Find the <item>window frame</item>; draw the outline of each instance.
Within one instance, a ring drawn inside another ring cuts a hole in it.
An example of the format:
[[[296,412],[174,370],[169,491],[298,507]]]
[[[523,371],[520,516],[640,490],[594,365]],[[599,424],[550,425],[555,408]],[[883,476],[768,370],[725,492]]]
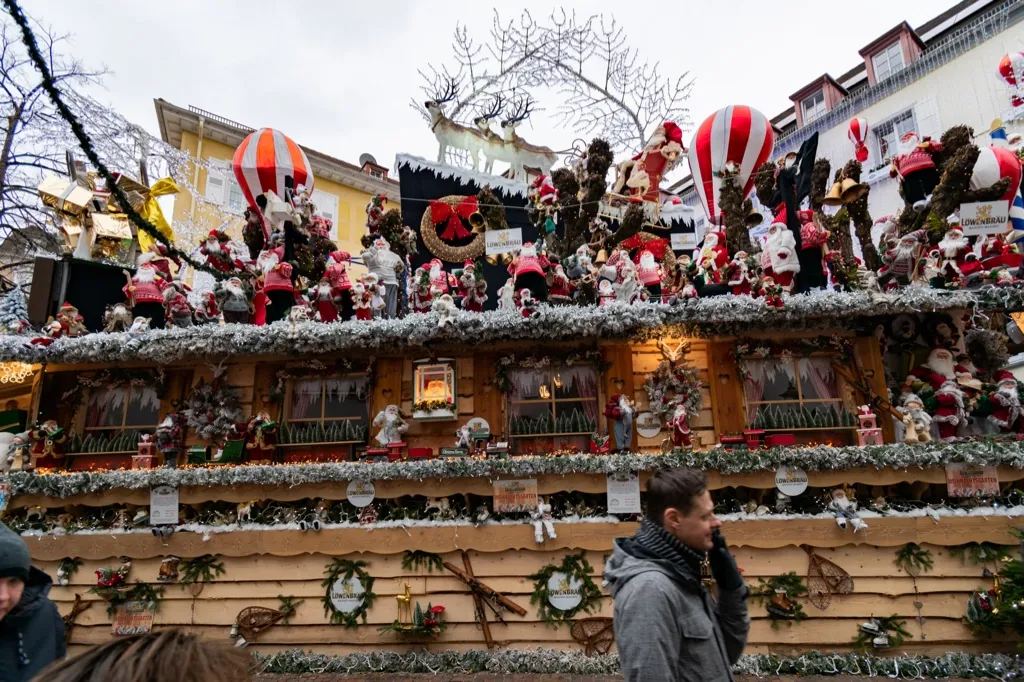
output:
[[[506,395],[504,403],[506,427],[510,438],[514,439],[535,438],[547,438],[569,436],[587,436],[599,431],[602,400],[601,373],[598,367],[592,363],[581,363],[570,365],[560,363],[541,367],[518,368],[510,371],[509,377],[511,382],[515,381],[515,373],[520,372],[534,372],[540,370],[549,372],[550,380],[548,386],[551,397],[520,400],[513,399],[511,390]],[[511,421],[513,417],[513,405],[528,405],[545,404],[550,406],[551,420],[556,421],[558,417],[557,403],[580,403],[591,401],[594,403],[596,416],[594,429],[578,432],[555,432],[548,434],[511,434]],[[568,368],[589,368],[594,374],[594,379],[597,390],[593,398],[579,397],[557,398],[555,380],[560,371]]]
[[[366,413],[361,423],[359,417],[325,417],[324,413],[327,404],[326,395],[326,381],[359,378],[366,379],[368,389],[370,379],[368,374],[363,372],[324,376],[290,377],[287,382],[285,398],[285,417],[283,421],[288,425],[299,424],[319,423],[325,426],[331,422],[352,421],[368,425],[370,424],[370,414],[372,395],[369,389],[363,403],[366,408]],[[296,381],[309,381],[311,380],[319,380],[321,388],[320,397],[321,405],[319,418],[302,418],[296,419],[292,417],[294,386]]]
[[[762,406],[781,405],[789,405],[796,406],[801,413],[805,409],[823,406],[838,406],[839,411],[849,411],[849,406],[846,398],[847,392],[846,380],[837,372],[833,371],[833,376],[837,398],[804,398],[799,366],[800,360],[809,360],[813,358],[836,358],[836,353],[814,353],[807,356],[792,356],[789,360],[793,363],[794,375],[794,380],[797,390],[797,399],[769,400],[748,401],[745,386],[743,392],[743,411],[745,422],[749,413],[750,406],[755,405],[754,416],[755,421]],[[822,431],[847,430],[854,427],[840,426],[783,428],[764,429],[768,431]],[[753,359],[749,361],[770,361],[780,362],[784,359],[778,355],[771,355],[767,357]],[[752,421],[745,427],[751,429],[755,428]]]
[[[824,116],[828,111],[827,105],[825,99],[824,87],[801,100],[802,118],[804,126],[810,124]],[[812,103],[810,110],[807,107],[808,102]],[[818,100],[820,95],[820,103]]]
[[[876,158],[887,161],[897,154],[900,140],[906,132],[915,132],[919,134],[918,124],[915,107],[911,106],[885,119],[871,128],[873,151],[877,154]],[[889,133],[882,134],[887,127],[891,125],[893,138],[892,147],[886,141],[887,147],[883,154],[882,143]],[[907,120],[911,121],[911,128],[900,128],[900,124]]]
[[[207,158],[206,160],[215,170],[207,169],[207,190],[204,196],[211,202],[225,209],[241,212],[246,209],[246,200],[239,184],[234,175],[231,162],[223,159]],[[218,201],[209,196],[209,187],[211,176],[214,172],[219,177],[221,184],[220,190],[221,195]]]
[[[876,84],[884,81],[905,68],[906,64],[903,53],[901,41],[898,39],[872,55],[872,64],[875,81]],[[899,60],[899,66],[893,69],[893,62],[897,56]],[[885,66],[885,75],[880,75],[882,70],[881,66]],[[880,61],[880,57],[884,58],[884,62]]]
[[[414,360],[412,364],[412,386],[413,390],[412,401],[413,418],[418,420],[423,419],[455,419],[458,415],[458,375],[457,360],[453,358],[437,358],[433,359]],[[441,367],[443,370],[446,395],[440,398],[423,398],[423,388],[421,382],[425,372],[434,370],[441,371]],[[416,405],[421,402],[429,400],[446,400],[449,396],[452,401],[449,406],[435,409],[417,409]],[[448,394],[450,386],[450,396]]]
[[[156,388],[149,386],[134,386],[130,383],[123,386],[97,386],[91,389],[88,396],[84,402],[84,420],[82,424],[83,438],[88,432],[105,431],[119,431],[133,430],[137,431],[154,430],[159,426],[162,403],[158,396],[157,418],[155,423],[142,425],[126,425],[127,414],[131,401],[131,396],[133,389],[153,390],[156,394]],[[119,426],[88,426],[88,410],[94,395],[99,391],[113,391],[122,389],[126,389],[126,394]]]

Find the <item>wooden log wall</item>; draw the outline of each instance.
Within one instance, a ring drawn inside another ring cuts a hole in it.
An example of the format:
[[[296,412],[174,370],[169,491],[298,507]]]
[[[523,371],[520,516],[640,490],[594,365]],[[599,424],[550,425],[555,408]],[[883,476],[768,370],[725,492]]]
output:
[[[346,558],[368,561],[378,599],[368,614],[368,623],[354,630],[330,624],[323,611],[323,570],[334,557],[317,553],[289,557],[271,556],[224,558],[226,572],[204,587],[198,597],[175,583],[166,586],[165,597],[155,618],[156,626],[186,626],[211,638],[226,640],[237,613],[248,606],[278,607],[278,594],[306,600],[288,624],[271,627],[252,648],[263,653],[295,647],[334,654],[373,650],[407,651],[418,647],[376,630],[397,618],[396,596],[408,582],[415,600],[445,605],[449,629],[428,645],[432,649],[484,649],[483,635],[474,620],[473,600],[465,585],[448,573],[402,570],[400,554],[350,554]],[[818,550],[820,555],[844,568],[854,578],[854,594],[835,597],[825,612],[804,601],[807,621],[773,629],[762,604],[750,603],[752,623],[747,652],[790,654],[814,649],[847,651],[860,623],[872,616],[899,615],[913,636],[898,652],[938,655],[949,651],[1005,651],[1009,645],[1005,639],[976,639],[960,621],[972,590],[991,586],[991,580],[982,577],[983,566],[964,564],[943,546],[925,545],[933,554],[935,568],[913,579],[893,564],[896,549],[861,546]],[[568,624],[555,628],[542,622],[529,602],[534,585],[525,577],[549,563],[558,563],[565,552],[508,550],[494,553],[469,552],[475,576],[528,610],[526,616],[505,615],[506,625],[491,623],[491,631],[499,645],[520,648],[552,647],[564,650],[581,648],[571,637]],[[94,570],[118,561],[114,559],[85,561],[67,588],[55,587],[50,593],[62,614],[70,611],[76,593],[95,604],[79,617],[71,638],[71,652],[111,638],[105,604],[87,590],[94,584]],[[790,571],[806,576],[809,557],[794,545],[778,549],[732,548],[748,583]],[[134,560],[131,581],[156,581],[160,558]],[[608,551],[586,552],[598,585]],[[611,617],[613,605],[606,588],[595,615]],[[36,563],[53,576],[57,570],[56,560]],[[461,554],[452,552],[443,558],[462,567]],[[919,602],[925,622],[919,625],[914,602]]]
[[[713,392],[717,387],[712,388],[709,370],[710,365],[709,342],[694,340],[689,342],[689,351],[685,356],[685,361],[697,369],[702,388],[702,408],[699,414],[692,416],[690,422],[693,435],[698,436],[702,447],[716,444],[718,440],[713,407],[716,397]],[[647,392],[644,386],[647,376],[654,372],[665,357],[654,340],[643,344],[636,344],[626,348],[632,364],[632,381],[634,398],[639,413],[649,411],[649,401]],[[662,440],[671,437],[670,431],[666,429],[655,438],[645,438],[635,433],[635,444],[642,451],[660,451]],[[663,339],[667,345],[674,347],[680,339]]]

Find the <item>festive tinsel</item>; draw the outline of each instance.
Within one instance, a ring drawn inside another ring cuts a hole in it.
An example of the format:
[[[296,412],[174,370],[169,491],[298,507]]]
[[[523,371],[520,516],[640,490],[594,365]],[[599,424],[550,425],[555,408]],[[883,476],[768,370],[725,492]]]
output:
[[[368,652],[337,656],[307,652],[295,649],[265,656],[254,653],[257,671],[266,674],[331,674],[384,673],[403,674],[426,673],[466,674],[477,673],[508,674],[611,675],[619,672],[618,654],[586,656],[580,651],[569,652],[538,648],[534,650],[501,649],[464,651]],[[1020,657],[1001,654],[978,654],[950,653],[937,657],[916,656],[884,657],[856,654],[828,654],[812,652],[800,656],[744,655],[733,668],[736,675],[763,677],[781,675],[842,675],[902,677],[909,678],[1004,679],[1021,674],[1024,663]]]
[[[754,331],[840,328],[855,324],[858,318],[921,312],[977,308],[1024,310],[1024,287],[995,288],[990,286],[981,289],[949,291],[910,286],[894,294],[859,292],[817,292],[789,298],[781,311],[767,308],[762,301],[746,296],[724,296],[694,300],[674,305],[655,303],[633,304],[615,303],[605,306],[539,306],[537,318],[524,319],[517,311],[456,312],[453,325],[439,326],[437,313],[407,315],[401,319],[324,323],[316,322],[292,323],[283,321],[267,326],[242,325],[202,326],[148,331],[143,334],[97,333],[77,338],[61,338],[48,346],[34,345],[21,336],[0,336],[0,361],[63,363],[94,363],[136,361],[164,363],[231,356],[276,355],[301,356],[357,350],[371,352],[424,346],[429,343],[482,345],[509,340],[536,340],[545,341],[608,338],[647,339],[663,335],[686,336],[749,334]]]
[[[651,471],[661,468],[690,467],[730,474],[777,470],[782,465],[799,467],[808,471],[840,471],[858,467],[905,469],[942,467],[951,462],[965,462],[980,465],[1003,465],[1019,469],[1024,468],[1024,443],[984,439],[949,443],[935,441],[916,445],[897,444],[863,447],[833,447],[829,446],[789,447],[755,450],[717,448],[709,451],[648,454],[533,456],[498,459],[451,458],[383,463],[348,462],[262,466],[252,465],[219,467],[56,473],[16,472],[0,478],[11,483],[11,495],[38,494],[60,498],[115,489],[144,489],[160,485],[185,486],[232,486],[248,484],[286,486],[355,480],[424,480],[430,478],[492,478],[501,476],[530,477],[542,475],[599,474]]]

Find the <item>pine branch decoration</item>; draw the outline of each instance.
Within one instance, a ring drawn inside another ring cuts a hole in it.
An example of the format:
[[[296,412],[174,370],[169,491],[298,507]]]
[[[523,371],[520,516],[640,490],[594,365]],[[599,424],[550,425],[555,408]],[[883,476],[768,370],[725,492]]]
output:
[[[881,259],[871,238],[871,231],[873,224],[868,208],[869,189],[861,198],[846,205],[846,209],[853,224],[854,230],[861,247],[865,266],[869,271],[875,272],[882,266]],[[852,179],[857,182],[861,182],[862,166],[858,160],[850,160],[844,167],[843,171],[846,177]],[[853,255],[852,244],[851,242],[849,256],[852,261]],[[845,231],[846,240],[849,241],[849,227]]]

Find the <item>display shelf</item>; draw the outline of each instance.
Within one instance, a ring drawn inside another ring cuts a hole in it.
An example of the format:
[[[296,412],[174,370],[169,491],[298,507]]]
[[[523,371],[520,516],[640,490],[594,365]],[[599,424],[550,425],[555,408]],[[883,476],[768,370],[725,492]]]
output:
[[[365,444],[364,440],[352,440],[348,441],[323,442],[303,443],[289,443],[279,444],[274,447],[290,448],[293,447],[320,447],[342,445]]]
[[[585,432],[563,432],[539,434],[524,434],[510,435],[509,439],[534,438],[549,438],[558,437],[581,436],[589,436],[593,434],[593,431],[587,431]]]

